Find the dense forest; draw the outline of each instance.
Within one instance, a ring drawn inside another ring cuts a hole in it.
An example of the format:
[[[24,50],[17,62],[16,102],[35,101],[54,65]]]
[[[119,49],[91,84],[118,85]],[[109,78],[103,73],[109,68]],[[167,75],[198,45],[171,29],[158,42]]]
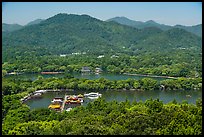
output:
[[[2,134],[13,135],[202,135],[202,100],[200,99],[196,100],[196,105],[188,104],[185,100],[181,103],[177,103],[176,100],[172,101],[167,104],[163,104],[159,99],[154,100],[150,99],[143,102],[142,101],[138,102],[134,101],[135,102],[131,103],[127,100],[124,102],[119,102],[115,101],[107,102],[100,98],[94,101],[89,103],[86,107],[82,106],[77,107],[69,112],[65,111],[61,113],[55,112],[54,110],[44,109],[38,109],[30,110],[28,106],[20,103],[19,99],[23,96],[21,92],[17,94],[4,96],[2,102],[4,111],[1,113],[7,113],[3,119],[2,124]]]
[[[149,52],[143,54],[135,55],[130,56],[126,54],[114,54],[88,55],[84,54],[80,55],[68,55],[64,57],[59,56],[55,55],[38,56],[41,52],[36,55],[34,52],[33,54],[27,53],[23,53],[27,55],[23,57],[21,53],[15,58],[9,60],[11,61],[2,63],[3,75],[11,72],[30,73],[38,73],[44,71],[72,72],[81,72],[82,66],[88,66],[93,72],[96,67],[100,67],[104,72],[121,74],[124,73],[130,73],[154,75],[164,76],[183,77],[202,77],[202,68],[201,55],[196,55],[194,51],[189,50],[187,51],[180,51],[170,52],[173,54],[168,54],[164,52],[162,53],[153,54]],[[104,57],[98,59],[98,57],[104,55]],[[190,56],[186,56],[187,53]],[[23,49],[26,50],[26,48]]]
[[[61,14],[56,15],[40,22],[41,23],[26,26],[19,30],[8,33],[3,33],[3,48],[2,65],[4,74],[7,72],[27,72],[29,73],[45,71],[61,71],[63,72],[80,71],[83,66],[88,66],[93,69],[96,67],[100,67],[105,71],[113,73],[134,73],[181,77],[202,77],[202,55],[201,50],[202,44],[201,38],[183,29],[175,28],[164,31],[155,27],[148,27],[143,29],[139,29],[113,22],[105,22],[91,17],[87,15]],[[97,58],[103,54],[104,58]],[[60,55],[68,55],[62,58]]]
[[[2,89],[2,134],[21,135],[25,134],[30,135],[46,135],[50,134],[61,135],[69,134],[84,135],[90,134],[94,135],[101,134],[107,135],[111,134],[138,135],[153,135],[160,134],[169,135],[186,134],[191,135],[198,134],[202,134],[202,100],[198,98],[196,105],[189,104],[185,101],[178,103],[174,100],[165,105],[159,99],[155,100],[150,99],[143,102],[138,102],[134,101],[132,104],[127,100],[124,102],[116,102],[118,101],[107,102],[100,98],[95,101],[90,103],[85,107],[83,106],[77,107],[69,112],[64,112],[60,113],[47,109],[36,109],[32,110],[26,105],[21,103],[20,99],[28,94],[40,89],[68,89],[83,90],[83,91],[116,89],[116,90],[133,88],[137,90],[143,90],[141,91],[158,89],[160,84],[164,85],[166,89],[184,89],[182,90],[198,89],[202,89],[202,78],[192,79],[184,78],[163,80],[159,82],[150,78],[146,78],[139,80],[128,79],[124,80],[112,81],[101,78],[96,80],[80,79],[74,78],[70,75],[67,75],[63,78],[48,78],[38,77],[38,79],[34,81],[28,80],[3,78]]]
[[[102,98],[97,99],[86,106],[77,107],[68,112],[59,113],[45,108],[32,110],[26,105],[21,103],[20,99],[28,94],[41,89],[71,89],[83,91],[127,90],[132,90],[144,92],[147,90],[202,90],[202,38],[182,28],[173,28],[165,30],[155,27],[147,27],[140,29],[114,22],[102,21],[87,15],[62,14],[58,14],[45,20],[39,20],[31,25],[24,26],[20,29],[9,32],[2,32],[2,135],[47,135],[114,135],[118,134],[125,135],[202,135],[202,99],[198,99],[195,106],[185,101],[179,103],[175,100],[166,104],[159,100],[149,99],[143,102],[135,102],[130,103],[127,99],[124,103],[115,101],[107,102]],[[88,66],[93,73],[98,66],[106,73],[114,73],[121,74],[125,73],[134,74],[140,74],[164,76],[171,76],[176,78],[159,81],[149,78],[145,78],[138,80],[133,79],[121,80],[109,80],[102,78],[94,80],[74,78],[71,74],[73,72],[80,72],[83,66]],[[39,77],[35,80],[10,79],[5,76],[12,72],[23,73],[32,73],[49,72],[61,72],[65,74],[63,78],[47,78]]]

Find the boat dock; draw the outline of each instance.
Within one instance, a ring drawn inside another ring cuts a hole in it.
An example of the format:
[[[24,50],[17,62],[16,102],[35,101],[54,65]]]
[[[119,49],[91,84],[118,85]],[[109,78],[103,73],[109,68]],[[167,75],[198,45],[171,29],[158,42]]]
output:
[[[68,111],[71,109],[76,107],[82,105],[83,99],[83,95],[79,94],[80,95],[66,95],[65,93],[64,99],[61,106],[61,112],[65,110]]]
[[[68,96],[68,95],[65,94],[65,96],[62,104],[61,111],[65,110],[64,109],[65,103]]]
[[[97,92],[90,92],[92,93],[81,95],[82,94],[76,95],[69,95],[65,94],[64,97],[61,107],[61,112],[65,110],[67,111],[68,110],[74,108],[83,104],[84,97],[88,97],[90,99],[97,99],[97,98],[102,96],[102,94],[100,94]]]

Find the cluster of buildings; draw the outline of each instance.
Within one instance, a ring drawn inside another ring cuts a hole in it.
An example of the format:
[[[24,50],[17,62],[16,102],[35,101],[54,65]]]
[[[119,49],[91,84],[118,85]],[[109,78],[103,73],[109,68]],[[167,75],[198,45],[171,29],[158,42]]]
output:
[[[51,102],[51,104],[47,107],[50,109],[56,110],[56,111],[60,112],[64,110],[69,111],[73,108],[77,107],[78,106],[82,105],[83,101],[84,101],[83,99],[83,95],[79,94],[80,95],[65,95],[65,98],[61,97],[55,97]]]
[[[90,67],[84,66],[83,68],[82,66],[81,72],[84,73],[90,73],[91,71]],[[97,67],[95,69],[95,73],[98,74],[102,72],[103,70],[101,68]]]
[[[86,54],[86,52],[74,52],[76,53],[66,54],[60,54],[60,57],[65,57],[69,55],[79,55]]]
[[[82,95],[83,94],[73,95],[65,95],[64,99],[63,97],[56,97],[52,99],[54,100],[52,100],[50,105],[47,107],[50,109],[52,109],[58,112],[62,112],[63,110],[67,111],[71,111],[70,110],[79,106],[83,105],[84,99],[84,97],[88,97],[90,99],[97,99],[97,98],[102,96],[103,95],[97,92],[90,92],[90,93]]]

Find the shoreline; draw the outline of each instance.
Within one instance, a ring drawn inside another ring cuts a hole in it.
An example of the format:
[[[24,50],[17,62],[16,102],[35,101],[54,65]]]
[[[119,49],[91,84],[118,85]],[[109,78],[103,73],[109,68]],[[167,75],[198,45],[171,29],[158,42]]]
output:
[[[125,75],[136,76],[140,76],[151,77],[164,78],[178,79],[179,77],[165,76],[149,75],[141,74],[136,74],[126,73],[122,73]]]

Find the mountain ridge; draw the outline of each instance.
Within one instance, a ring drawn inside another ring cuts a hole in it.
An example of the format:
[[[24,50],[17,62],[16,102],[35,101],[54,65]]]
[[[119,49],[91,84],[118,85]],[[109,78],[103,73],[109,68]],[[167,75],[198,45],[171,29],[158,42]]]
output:
[[[157,27],[165,31],[173,28],[180,28],[184,29],[189,32],[193,33],[201,37],[202,37],[202,24],[192,25],[192,26],[176,25],[172,26],[158,23],[152,20],[147,21],[145,22],[139,21],[135,21],[130,19],[126,17],[113,17],[115,18],[111,18],[105,21],[114,21],[121,24],[130,26],[141,29],[148,27]]]
[[[37,19],[35,20],[34,20],[30,22],[25,25],[21,25],[14,23],[16,24],[12,24],[2,23],[2,32],[10,32],[22,29],[23,28],[26,26],[38,24],[42,22],[43,21],[45,20],[43,19]]]
[[[55,55],[66,54],[70,54],[74,52],[84,52],[92,54],[112,53],[125,52],[131,53],[129,52],[137,53],[145,51],[153,52],[155,49],[159,49],[161,53],[168,49],[169,53],[174,48],[180,48],[184,47],[187,48],[194,47],[197,49],[201,47],[201,38],[192,33],[182,29],[176,29],[174,28],[167,31],[164,31],[156,27],[147,27],[143,29],[139,29],[129,26],[119,24],[119,23],[103,21],[92,17],[88,15],[62,14],[58,14],[45,20],[38,24],[25,26],[25,27],[19,30],[11,32],[7,34],[3,34],[2,38],[3,52],[4,57],[7,56],[7,58],[14,56],[13,53],[18,54],[25,54],[25,49],[28,49],[27,53],[28,52],[36,53],[38,55],[45,55],[50,54]],[[181,46],[176,46],[178,42]],[[171,46],[167,46],[170,42]],[[185,39],[186,36],[189,39]],[[157,48],[159,44],[160,48]]]
[[[2,32],[9,32],[21,29],[22,27],[23,29],[23,26],[18,24],[10,24],[2,23]]]
[[[26,24],[25,26],[37,24],[41,23],[41,22],[45,20],[43,19],[37,19],[35,20],[34,20]]]

